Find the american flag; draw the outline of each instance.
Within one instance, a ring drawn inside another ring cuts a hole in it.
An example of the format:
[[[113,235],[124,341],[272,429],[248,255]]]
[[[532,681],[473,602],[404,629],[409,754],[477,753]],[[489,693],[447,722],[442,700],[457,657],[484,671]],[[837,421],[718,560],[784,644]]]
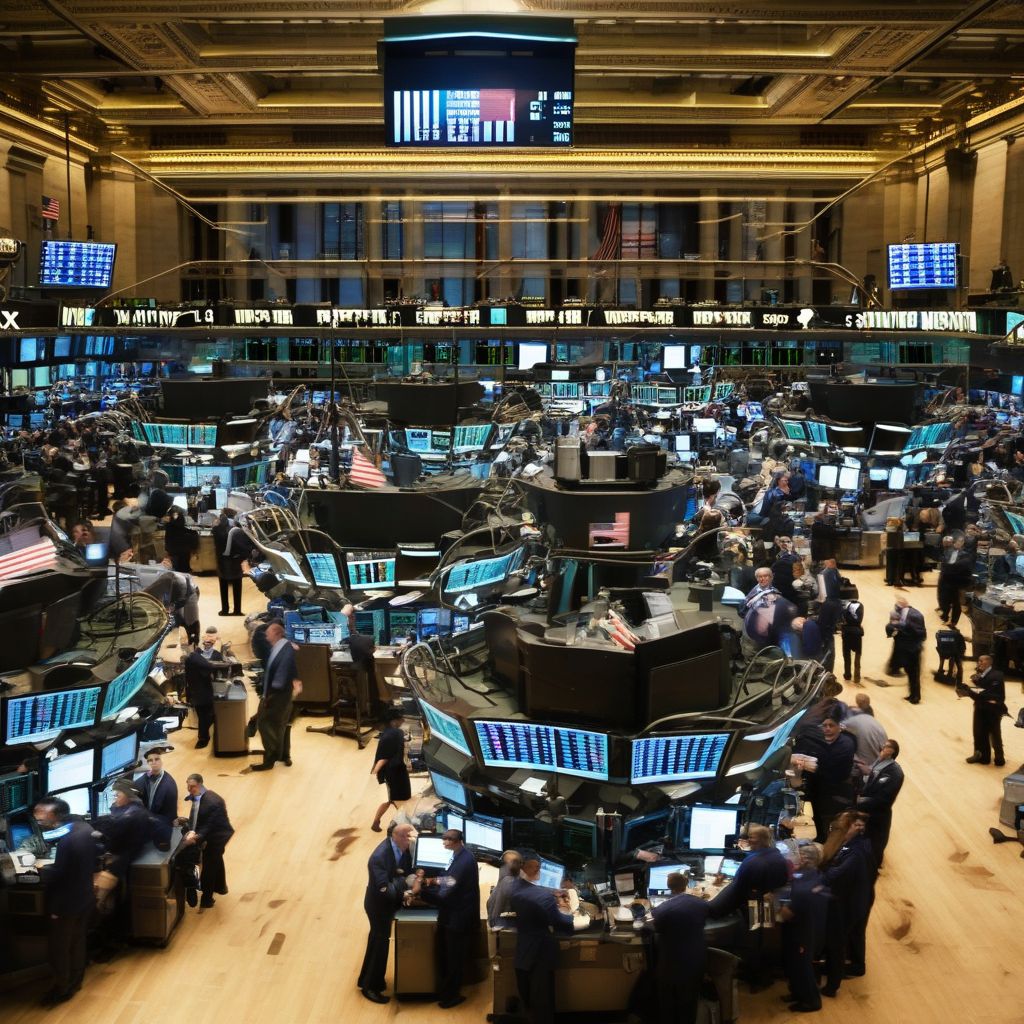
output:
[[[38,542],[26,547],[14,551],[0,557],[0,580],[5,580],[54,566],[57,562],[57,555],[55,546],[49,538],[44,538]]]
[[[49,220],[59,220],[60,212],[60,202],[55,198],[42,196],[41,211],[41,218]]]
[[[349,481],[357,486],[372,489],[382,487],[387,483],[386,478],[382,471],[375,466],[372,462],[357,449],[352,448],[352,462],[348,477]]]
[[[621,203],[610,204],[605,217],[601,243],[592,258],[598,260],[619,259],[621,252],[622,228],[622,212]]]

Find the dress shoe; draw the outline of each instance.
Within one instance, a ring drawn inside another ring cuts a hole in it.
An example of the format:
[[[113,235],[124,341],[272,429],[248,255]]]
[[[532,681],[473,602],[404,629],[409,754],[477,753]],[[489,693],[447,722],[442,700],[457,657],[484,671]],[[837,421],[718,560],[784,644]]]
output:
[[[822,1006],[814,1006],[798,1003],[792,1003],[789,1007],[790,1012],[799,1013],[805,1013],[820,1012]]]
[[[198,890],[192,886],[185,889],[185,897],[187,905],[191,908],[195,908],[198,903]]]
[[[991,762],[988,758],[984,758],[980,753],[976,753],[966,759],[966,763],[971,764],[978,764],[987,765]]]
[[[844,972],[844,978],[856,978],[866,976],[866,969],[862,968],[851,968],[846,969]]]
[[[287,767],[291,767],[293,763],[291,759],[292,758],[288,758],[284,759],[283,764]]]
[[[260,764],[256,764],[251,766],[251,771],[265,771],[272,770],[274,766],[273,763],[264,763]]]
[[[831,998],[836,998],[838,991],[838,987],[834,988],[827,985],[820,988],[821,995]]]
[[[988,830],[995,844],[1015,841],[1015,837],[1008,836],[995,827],[993,827]]]
[[[995,766],[1000,767],[1005,766],[1005,759],[1001,757],[996,757],[993,762]]]
[[[209,740],[199,740],[195,745],[195,749],[203,749],[209,745]]]
[[[906,697],[902,698],[913,705],[916,705],[920,703],[920,698],[913,698],[909,696],[904,696]]]
[[[53,989],[42,998],[41,1003],[44,1007],[52,1007],[58,1005],[71,999],[74,993],[73,991],[69,991],[63,992]]]
[[[199,905],[203,909],[207,909],[212,908],[215,904],[215,900],[213,896],[204,896]]]
[[[218,615],[223,617],[225,616],[229,616],[230,613],[226,610],[222,610],[218,612]]]
[[[385,1004],[390,1001],[390,997],[378,992],[366,988],[360,990],[363,997],[372,1002],[379,1004]]]
[[[462,995],[458,995],[453,998],[441,1001],[438,1004],[440,1008],[447,1009],[453,1008],[466,1001],[466,997]]]

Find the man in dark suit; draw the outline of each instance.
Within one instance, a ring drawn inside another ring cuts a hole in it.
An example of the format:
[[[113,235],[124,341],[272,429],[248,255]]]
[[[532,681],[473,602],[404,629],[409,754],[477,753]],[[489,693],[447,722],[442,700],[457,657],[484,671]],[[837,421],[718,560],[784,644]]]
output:
[[[937,588],[937,595],[942,621],[954,626],[958,623],[962,610],[961,591],[972,583],[974,577],[975,559],[973,555],[964,549],[965,538],[962,533],[956,532],[943,539],[942,559],[940,564]]]
[[[829,895],[819,870],[822,851],[820,844],[812,843],[800,847],[801,863],[792,880],[789,902],[781,907],[778,916],[781,923],[781,947],[784,968],[793,1002],[789,1009],[794,1012],[818,1012],[821,1008],[821,998],[814,970],[814,959],[825,934]]]
[[[886,635],[894,639],[891,667],[895,670],[902,668],[908,673],[909,693],[904,699],[915,705],[921,701],[920,680],[920,658],[922,646],[927,636],[927,631],[922,613],[909,605],[909,601],[905,594],[899,594],[896,598],[895,605],[886,628]]]
[[[162,756],[165,748],[155,747],[147,751],[145,757],[147,771],[133,780],[140,791],[142,802],[153,817],[155,838],[157,844],[165,844],[169,842],[173,824],[178,815],[178,790],[175,780],[163,769]]]
[[[52,1006],[69,1000],[81,987],[87,960],[86,936],[95,901],[93,881],[98,851],[90,825],[80,820],[69,821],[70,809],[65,801],[48,796],[34,806],[34,817],[44,832],[68,824],[70,829],[56,844],[53,865],[44,869],[43,877],[46,893],[49,959],[54,975],[53,987],[44,999],[44,1004]]]
[[[759,898],[785,885],[788,880],[787,861],[775,847],[770,830],[766,826],[752,825],[748,827],[747,837],[748,853],[741,863],[731,883],[710,902],[709,908],[710,916],[714,918],[724,917],[738,909],[744,907],[748,900]]]
[[[198,719],[198,734],[196,749],[203,749],[209,744],[211,727],[214,721],[214,696],[212,682],[217,674],[216,663],[224,664],[223,654],[216,650],[217,628],[209,627],[204,634],[201,648],[190,653],[185,660],[185,677],[189,703],[195,708]]]
[[[668,875],[667,884],[673,896],[653,909],[644,930],[653,930],[657,938],[655,950],[655,970],[660,1024],[691,1024],[695,1022],[700,983],[706,967],[707,947],[704,929],[711,905],[697,897],[686,894],[687,878],[682,872]]]
[[[445,874],[437,878],[427,880],[421,895],[424,900],[438,907],[438,932],[440,968],[439,1005],[446,1009],[455,1007],[466,1000],[461,992],[464,958],[470,941],[475,935],[480,918],[479,871],[475,858],[464,845],[462,831],[448,828],[442,835],[445,849],[452,852],[453,857]]]
[[[363,996],[372,1002],[383,1004],[390,1000],[383,993],[390,941],[391,926],[395,912],[401,905],[412,874],[412,859],[410,849],[413,827],[408,824],[398,824],[391,832],[390,836],[375,848],[368,861],[368,882],[364,897],[364,909],[369,921],[370,929],[364,958],[357,983]]]
[[[896,763],[900,748],[897,741],[889,738],[882,748],[878,757],[864,781],[861,792],[857,799],[857,809],[868,812],[865,834],[870,841],[877,866],[881,868],[891,829],[892,807],[904,781],[904,774],[901,767]]]
[[[535,853],[526,853],[523,858],[519,876],[511,885],[510,906],[515,915],[517,935],[515,966],[519,994],[534,1024],[553,1024],[555,1017],[555,999],[554,976],[559,951],[557,935],[571,935],[574,930],[572,916],[560,907],[553,890],[537,885],[541,863]]]
[[[181,864],[198,864],[201,856],[202,870],[200,885],[202,892],[201,908],[211,908],[214,904],[214,894],[228,894],[223,856],[225,848],[234,833],[222,797],[205,788],[202,774],[190,774],[185,782],[189,795],[184,799],[192,805],[188,818],[178,818],[176,822],[181,828],[186,829],[178,855]],[[194,891],[189,898],[190,905],[194,905]]]
[[[286,730],[290,722],[294,698],[302,692],[302,682],[298,679],[293,647],[287,637],[283,623],[276,619],[267,626],[266,639],[271,647],[263,673],[263,693],[258,718],[260,736],[263,744],[263,763],[253,766],[254,771],[272,770],[276,761],[283,761],[286,765],[291,766],[290,750],[285,749]]]
[[[994,764],[1000,767],[1005,765],[1004,753],[1001,732],[1001,720],[1006,711],[1004,678],[1002,673],[993,668],[993,661],[990,655],[980,655],[977,662],[978,670],[972,678],[973,687],[964,689],[974,702],[973,718],[974,754],[966,759],[969,764],[990,764],[990,755],[994,753]]]

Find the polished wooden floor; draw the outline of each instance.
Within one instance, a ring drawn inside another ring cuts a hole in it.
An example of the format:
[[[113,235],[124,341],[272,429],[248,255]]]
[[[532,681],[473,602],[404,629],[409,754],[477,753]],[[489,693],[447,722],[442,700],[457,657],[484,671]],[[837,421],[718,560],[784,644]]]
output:
[[[195,732],[179,732],[167,763],[182,789],[187,772],[202,771],[209,787],[225,797],[236,832],[226,856],[230,894],[209,911],[189,911],[167,949],[130,949],[111,963],[89,967],[85,987],[72,1002],[47,1012],[36,1005],[41,985],[0,995],[0,1022],[18,1024],[45,1020],[100,1024],[287,1024],[309,1022],[358,1024],[399,1016],[408,1021],[482,1020],[491,1007],[488,983],[467,989],[468,1001],[455,1011],[441,1011],[431,1002],[403,1001],[380,1007],[364,1001],[354,986],[367,934],[362,907],[366,857],[378,839],[368,828],[380,791],[369,773],[373,748],[358,751],[353,740],[306,733],[301,719],[293,732],[294,767],[243,775],[246,759],[220,759],[193,749]],[[837,1000],[827,1000],[820,1018],[845,1024],[950,1022],[988,1024],[1024,1022],[1020,996],[1024,957],[1024,866],[1017,843],[993,846],[987,830],[997,823],[1002,776],[1024,757],[1024,733],[1004,724],[1008,769],[968,765],[963,760],[971,753],[970,704],[930,678],[936,661],[931,637],[938,622],[933,585],[910,590],[911,603],[926,613],[930,636],[924,660],[923,702],[915,707],[904,701],[905,682],[886,680],[884,626],[893,596],[876,571],[851,572],[867,608],[863,683],[890,735],[900,740],[907,781],[896,807],[893,834],[868,933],[868,976],[845,983]],[[796,1020],[778,1000],[782,985],[756,996],[740,995],[743,1022]],[[202,608],[244,652],[241,619],[214,616],[216,581],[205,580]],[[1007,687],[1012,713],[1022,704],[1018,683]],[[256,608],[259,595],[246,583],[246,607]]]

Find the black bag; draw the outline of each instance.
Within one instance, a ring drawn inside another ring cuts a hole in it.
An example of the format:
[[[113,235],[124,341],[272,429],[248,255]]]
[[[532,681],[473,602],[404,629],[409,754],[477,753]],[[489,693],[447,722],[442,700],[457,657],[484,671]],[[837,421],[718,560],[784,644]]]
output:
[[[250,717],[247,723],[246,730],[247,736],[251,738],[256,735],[258,727],[258,713]]]

